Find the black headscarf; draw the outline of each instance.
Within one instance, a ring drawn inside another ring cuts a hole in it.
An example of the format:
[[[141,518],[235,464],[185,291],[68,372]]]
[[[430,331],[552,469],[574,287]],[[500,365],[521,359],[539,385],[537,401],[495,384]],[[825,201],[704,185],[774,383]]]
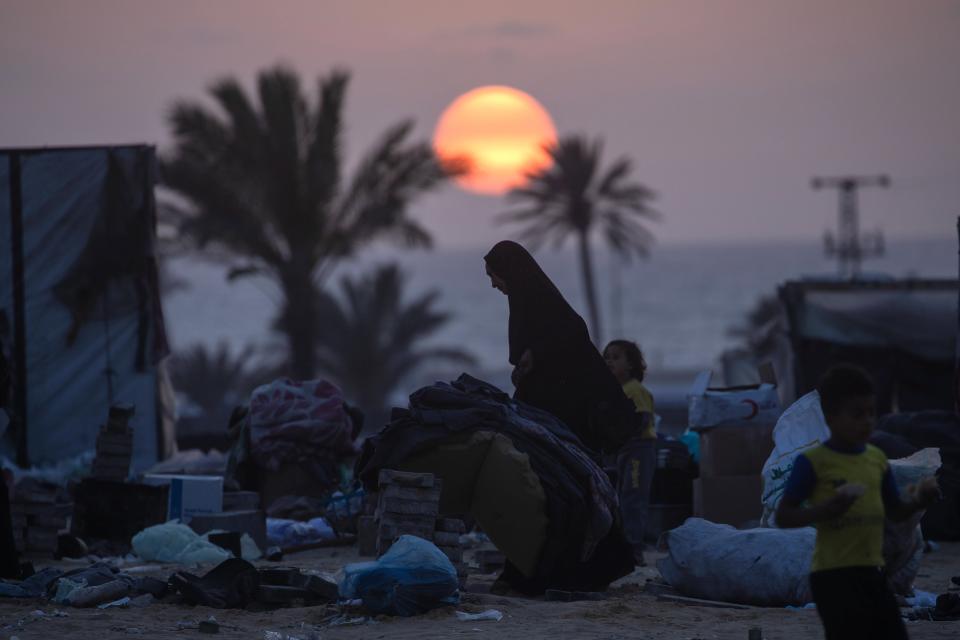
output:
[[[510,314],[509,321],[509,363],[516,365],[527,348],[536,351],[536,347],[562,340],[590,340],[585,323],[567,302],[560,292],[526,249],[514,241],[501,241],[496,244],[484,258],[491,272],[503,280],[506,284]]]
[[[553,414],[573,430],[588,448],[598,452],[602,445],[609,449],[614,448],[635,419],[632,402],[627,398],[590,339],[585,322],[573,309],[525,248],[513,241],[500,241],[484,258],[491,272],[505,282],[509,304],[509,361],[516,366],[527,349],[533,353],[533,371],[521,379],[514,397]]]

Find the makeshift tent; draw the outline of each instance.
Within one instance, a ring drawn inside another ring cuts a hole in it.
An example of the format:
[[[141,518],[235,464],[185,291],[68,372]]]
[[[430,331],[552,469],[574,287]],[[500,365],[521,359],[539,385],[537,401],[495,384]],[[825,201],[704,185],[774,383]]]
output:
[[[15,454],[19,465],[45,463],[73,456],[94,448],[96,435],[113,403],[135,404],[133,468],[142,470],[173,450],[173,423],[165,413],[167,395],[161,392],[166,379],[161,362],[167,351],[159,294],[155,250],[154,149],[145,145],[48,149],[0,149],[0,327],[8,327],[7,335],[0,336],[8,348],[13,371],[13,419],[3,437],[4,454]]]
[[[784,400],[789,402],[813,389],[819,377],[833,364],[840,362],[854,363],[866,369],[874,379],[878,389],[878,412],[954,409],[954,360],[956,351],[958,280],[896,280],[843,282],[829,281],[797,281],[785,283],[780,289],[788,340],[782,342],[776,358],[778,380],[789,395]]]

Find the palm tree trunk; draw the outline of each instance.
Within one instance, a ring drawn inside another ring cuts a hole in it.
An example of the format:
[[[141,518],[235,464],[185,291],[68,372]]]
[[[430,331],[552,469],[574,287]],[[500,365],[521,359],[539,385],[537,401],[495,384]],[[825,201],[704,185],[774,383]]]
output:
[[[581,269],[590,320],[590,329],[594,342],[598,344],[602,341],[601,333],[600,312],[597,304],[592,262],[587,233],[583,232],[578,234]]]
[[[283,279],[283,291],[285,299],[283,316],[280,325],[282,332],[286,334],[289,351],[289,364],[291,373],[296,380],[310,380],[315,376],[317,333],[320,329],[316,309],[318,295],[309,272],[306,273],[292,273]]]

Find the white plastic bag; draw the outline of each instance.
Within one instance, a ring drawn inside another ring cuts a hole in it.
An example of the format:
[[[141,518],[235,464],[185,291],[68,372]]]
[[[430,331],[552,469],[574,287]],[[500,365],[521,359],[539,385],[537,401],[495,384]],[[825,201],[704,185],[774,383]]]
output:
[[[804,605],[812,600],[808,579],[816,533],[813,528],[789,529],[762,528],[743,530],[697,518],[690,518],[683,525],[664,534],[668,555],[656,563],[661,575],[684,595],[714,600],[766,606]]]
[[[831,434],[822,411],[819,394],[815,390],[803,396],[786,409],[777,421],[773,432],[774,448],[762,469],[763,483],[762,501],[763,505],[762,525],[767,526],[775,526],[773,515],[781,498],[797,455],[828,440]]]
[[[924,542],[920,523],[925,511],[919,511],[905,521],[897,523],[889,520],[885,521],[883,554],[889,579],[895,592],[902,595],[911,593],[923,556]],[[941,465],[940,451],[934,447],[921,450],[906,458],[891,460],[890,466],[902,497],[905,497],[909,485],[915,484],[924,478],[934,476]]]
[[[171,521],[166,523],[149,527],[133,536],[131,543],[135,554],[145,561],[167,562],[181,564],[217,564],[231,557],[232,553],[209,541],[210,534],[220,532],[216,530],[199,535],[188,526],[176,521]],[[241,537],[241,556],[247,560],[255,560],[261,557],[260,549],[248,534],[244,533]]]

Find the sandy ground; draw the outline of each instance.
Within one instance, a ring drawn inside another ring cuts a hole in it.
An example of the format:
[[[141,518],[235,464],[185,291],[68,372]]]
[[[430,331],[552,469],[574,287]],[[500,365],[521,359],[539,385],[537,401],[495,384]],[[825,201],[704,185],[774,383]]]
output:
[[[0,638],[16,637],[22,640],[38,638],[188,638],[209,637],[197,631],[197,622],[213,615],[221,626],[218,638],[264,639],[268,630],[299,638],[342,639],[391,638],[421,640],[431,638],[490,637],[532,640],[551,638],[658,639],[747,639],[749,628],[761,626],[765,640],[790,640],[824,637],[814,610],[796,611],[777,608],[723,609],[661,601],[642,590],[646,579],[659,577],[655,567],[643,568],[612,586],[607,601],[560,603],[543,600],[495,596],[487,593],[494,576],[472,576],[460,607],[437,610],[416,618],[379,618],[355,625],[330,627],[324,622],[332,612],[324,607],[290,608],[264,612],[212,609],[159,602],[142,609],[81,610],[59,607],[40,601],[0,600]],[[935,593],[947,591],[952,575],[960,575],[960,543],[950,543],[926,557],[915,587]],[[334,572],[347,563],[360,560],[352,548],[306,552],[286,557],[280,565]],[[913,640],[960,638],[960,622],[907,622]],[[502,621],[458,622],[453,611],[478,612],[493,608],[503,613]],[[144,574],[164,578],[177,567],[157,565]],[[50,616],[59,610],[65,617]],[[48,615],[35,615],[38,610]]]

